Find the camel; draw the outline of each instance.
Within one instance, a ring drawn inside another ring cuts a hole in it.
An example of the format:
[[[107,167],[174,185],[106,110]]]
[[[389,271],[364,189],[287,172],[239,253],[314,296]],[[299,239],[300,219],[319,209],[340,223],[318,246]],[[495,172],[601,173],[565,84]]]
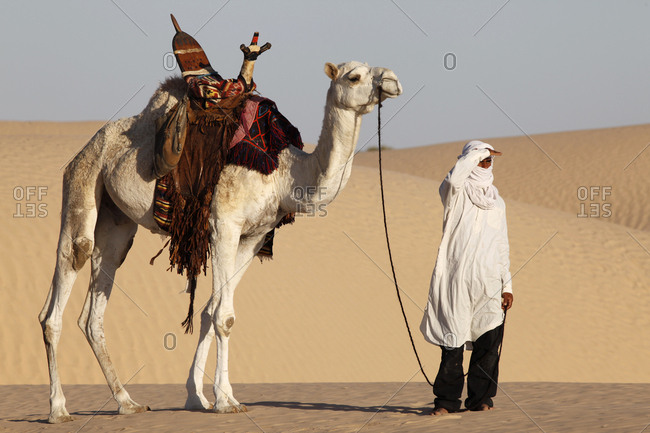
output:
[[[311,154],[290,146],[281,152],[277,169],[268,176],[241,166],[225,165],[211,201],[211,244],[212,294],[201,314],[199,341],[186,384],[188,394],[185,406],[188,410],[212,409],[219,413],[233,413],[247,410],[234,397],[228,374],[228,343],[235,321],[233,298],[236,287],[253,258],[262,246],[265,235],[287,214],[317,208],[334,200],[348,182],[363,115],[369,113],[382,100],[399,96],[403,88],[391,70],[354,61],[340,64],[325,63],[325,72],[331,81],[327,94],[323,124],[317,147]],[[50,379],[50,423],[72,421],[66,407],[57,365],[57,347],[61,333],[63,313],[77,275],[87,259],[91,257],[91,276],[88,292],[78,323],[98,361],[121,414],[144,412],[150,408],[132,400],[118,377],[107,350],[104,333],[103,315],[111,294],[115,273],[125,259],[139,225],[154,233],[165,234],[153,219],[153,203],[155,180],[153,173],[155,122],[173,107],[186,93],[186,83],[180,77],[168,80],[158,88],[143,111],[138,115],[108,123],[95,135],[66,167],[63,178],[61,224],[54,275],[44,307],[39,316],[47,354]],[[203,394],[203,376],[210,345],[215,336],[217,340],[217,362],[214,387],[215,402],[212,406]]]

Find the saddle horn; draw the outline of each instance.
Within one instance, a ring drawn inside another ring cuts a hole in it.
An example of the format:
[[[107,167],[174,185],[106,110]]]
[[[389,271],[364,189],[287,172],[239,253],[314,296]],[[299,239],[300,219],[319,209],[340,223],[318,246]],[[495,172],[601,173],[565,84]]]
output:
[[[170,14],[171,19],[174,27],[177,33],[178,32],[182,32],[182,31],[178,23],[173,14]]]
[[[271,44],[267,42],[261,47],[258,46],[259,32],[255,32],[249,46],[242,44],[239,46],[244,55],[244,60],[240,71],[240,75],[244,80],[248,88],[252,87],[254,65],[259,55],[271,48]],[[257,48],[256,50],[251,50],[251,46]]]

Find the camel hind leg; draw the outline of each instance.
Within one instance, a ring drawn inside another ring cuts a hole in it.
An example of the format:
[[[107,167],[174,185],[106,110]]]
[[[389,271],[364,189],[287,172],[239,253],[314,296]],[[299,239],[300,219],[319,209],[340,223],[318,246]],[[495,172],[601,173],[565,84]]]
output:
[[[94,242],[94,231],[101,187],[96,176],[87,172],[83,177],[77,176],[73,167],[69,167],[64,176],[64,188],[61,227],[58,244],[55,271],[47,298],[39,317],[46,349],[50,380],[50,412],[48,420],[51,424],[73,420],[65,408],[65,400],[58,371],[57,350],[62,328],[62,316],[78,272],[92,253]]]
[[[124,260],[132,244],[137,228],[137,224],[126,217],[112,202],[106,195],[102,200],[95,233],[95,245],[91,262],[91,278],[88,292],[78,324],[90,345],[99,363],[113,396],[118,404],[118,412],[122,414],[137,413],[147,411],[149,407],[141,405],[132,400],[119,379],[108,352],[104,332],[104,313],[113,288],[115,273]]]

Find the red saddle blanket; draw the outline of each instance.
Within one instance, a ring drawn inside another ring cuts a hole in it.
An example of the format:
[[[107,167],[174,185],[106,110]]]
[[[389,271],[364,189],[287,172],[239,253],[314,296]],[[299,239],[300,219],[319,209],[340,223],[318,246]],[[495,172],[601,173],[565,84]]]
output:
[[[272,100],[258,96],[253,96],[247,100],[243,111],[240,117],[240,124],[229,145],[230,149],[228,153],[227,163],[246,167],[268,175],[278,167],[278,156],[281,151],[291,145],[303,150],[303,144],[299,131],[281,114]]]

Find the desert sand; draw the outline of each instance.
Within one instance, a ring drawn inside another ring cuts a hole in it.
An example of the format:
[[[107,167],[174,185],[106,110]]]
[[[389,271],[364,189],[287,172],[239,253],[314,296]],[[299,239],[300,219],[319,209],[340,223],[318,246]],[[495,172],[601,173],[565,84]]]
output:
[[[236,397],[250,408],[248,414],[221,416],[183,411],[184,385],[198,336],[183,334],[180,323],[186,315],[188,301],[182,277],[168,271],[166,252],[150,267],[149,261],[165,240],[142,229],[137,233],[134,246],[118,274],[106,317],[106,335],[113,362],[135,400],[153,407],[153,413],[118,417],[98,364],[77,325],[89,278],[89,265],[80,273],[67,307],[59,350],[60,370],[70,410],[78,419],[64,427],[41,424],[48,417],[47,364],[38,319],[53,273],[59,224],[63,167],[103,123],[0,122],[0,145],[4,154],[0,179],[3,248],[0,252],[0,431],[146,430],[317,431],[421,431],[454,426],[452,431],[642,431],[650,421],[650,201],[649,147],[650,125],[505,138],[483,138],[505,154],[495,162],[495,182],[507,204],[515,304],[506,323],[497,410],[486,414],[463,413],[437,419],[422,415],[431,408],[432,392],[418,371],[393,287],[383,231],[376,152],[359,152],[348,186],[323,214],[302,217],[276,234],[274,261],[252,264],[234,296],[237,318],[231,341],[230,372]],[[383,152],[389,230],[398,279],[413,333],[426,373],[434,379],[440,350],[425,343],[418,329],[441,234],[442,207],[436,190],[464,144],[460,142]],[[210,292],[210,277],[200,278],[196,308],[203,306]],[[209,385],[216,361],[213,347],[205,382]]]
[[[151,403],[152,412],[132,415],[117,415],[111,394],[105,385],[73,385],[64,388],[69,406],[79,408],[70,412],[76,419],[67,424],[49,425],[42,415],[48,411],[47,385],[14,385],[0,386],[3,398],[0,402],[0,431],[87,432],[98,431],[155,432],[279,432],[457,432],[470,433],[501,432],[510,433],[569,432],[640,433],[648,424],[648,384],[554,383],[504,383],[494,401],[497,408],[489,412],[463,412],[435,418],[429,415],[433,398],[426,383],[403,383],[329,383],[241,384],[233,386],[237,396],[250,409],[247,413],[222,415],[206,412],[189,412],[182,409],[185,393],[184,385],[130,385],[130,393],[135,399]]]

